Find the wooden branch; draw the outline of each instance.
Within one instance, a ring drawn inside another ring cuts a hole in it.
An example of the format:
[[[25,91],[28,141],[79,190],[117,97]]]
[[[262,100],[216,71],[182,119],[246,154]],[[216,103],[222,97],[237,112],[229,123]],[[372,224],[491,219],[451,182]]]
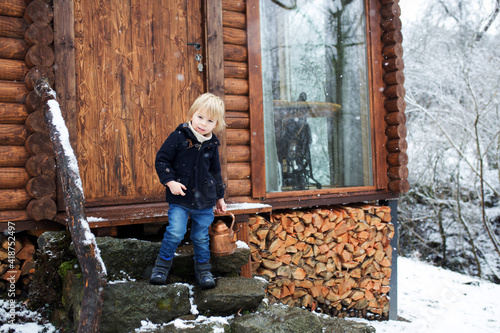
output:
[[[40,79],[36,84],[36,91],[41,96],[54,150],[60,171],[65,204],[68,221],[68,226],[74,246],[82,271],[85,283],[85,287],[81,309],[78,332],[98,332],[104,298],[104,292],[106,284],[106,270],[100,257],[98,248],[94,237],[91,233],[84,210],[84,198],[82,185],[78,170],[75,166],[77,162],[76,157],[69,143],[69,135],[60,111],[59,105],[55,99],[55,93],[50,87],[47,81]]]

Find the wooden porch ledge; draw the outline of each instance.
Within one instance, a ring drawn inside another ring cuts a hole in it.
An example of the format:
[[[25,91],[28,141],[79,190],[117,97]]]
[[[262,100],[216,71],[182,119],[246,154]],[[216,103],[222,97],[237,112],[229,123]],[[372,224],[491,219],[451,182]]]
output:
[[[162,222],[168,221],[168,203],[150,203],[148,204],[142,204],[118,206],[95,207],[86,209],[86,215],[89,226],[97,236],[102,231],[108,235],[116,235],[116,227],[126,225]],[[249,227],[248,223],[250,214],[263,213],[270,213],[272,210],[272,206],[266,204],[254,203],[236,203],[227,205],[227,214],[221,215],[215,215],[215,218],[222,216],[226,216],[230,213],[234,214],[235,218],[235,224],[233,228],[236,232],[237,239],[249,245]],[[241,267],[241,276],[249,278],[252,276],[250,258],[248,263]],[[67,222],[66,213],[61,213],[56,216],[56,221],[62,224],[66,225]]]
[[[117,206],[107,206],[86,208],[86,214],[90,229],[120,226],[135,224],[141,224],[163,222],[168,221],[168,203],[147,203],[145,204],[140,204]],[[236,203],[227,205],[227,212],[233,214],[237,217],[236,222],[243,222],[242,217],[257,213],[268,213],[272,211],[272,206],[258,203]],[[56,222],[66,225],[67,221],[66,212],[61,212],[56,217]],[[222,215],[215,215],[217,217]]]

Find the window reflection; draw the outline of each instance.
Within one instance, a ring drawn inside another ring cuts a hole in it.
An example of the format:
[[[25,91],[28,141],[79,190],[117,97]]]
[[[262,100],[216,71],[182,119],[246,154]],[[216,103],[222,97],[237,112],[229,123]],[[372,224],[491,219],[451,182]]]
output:
[[[363,0],[339,1],[334,0],[294,1],[260,0],[261,20],[261,36],[266,156],[266,175],[267,191],[271,192],[371,185],[372,179],[365,23]]]

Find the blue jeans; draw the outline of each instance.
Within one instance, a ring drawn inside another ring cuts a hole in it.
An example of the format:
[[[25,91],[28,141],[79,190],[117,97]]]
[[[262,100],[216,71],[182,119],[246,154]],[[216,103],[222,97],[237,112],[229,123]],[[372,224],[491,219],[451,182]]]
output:
[[[194,247],[194,259],[201,262],[210,260],[209,239],[208,229],[214,218],[213,207],[199,210],[187,208],[179,205],[170,204],[168,213],[169,223],[166,229],[160,250],[160,256],[166,259],[173,258],[175,251],[184,238],[187,228],[188,217],[191,217],[191,230],[190,237]]]

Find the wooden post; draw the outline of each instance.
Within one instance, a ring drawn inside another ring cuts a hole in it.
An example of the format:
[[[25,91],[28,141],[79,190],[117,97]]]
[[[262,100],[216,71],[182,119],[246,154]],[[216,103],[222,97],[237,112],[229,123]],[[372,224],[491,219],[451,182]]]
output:
[[[55,99],[56,94],[50,87],[47,81],[42,78],[36,82],[35,89],[42,99],[45,115],[58,165],[60,172],[69,229],[83,275],[85,286],[78,328],[78,332],[99,332],[99,325],[104,299],[104,291],[106,284],[106,270],[100,256],[95,239],[89,228],[84,208],[84,198],[82,185],[78,170],[76,157],[69,143],[69,135],[64,123],[58,123],[63,119],[59,109],[59,105]]]

